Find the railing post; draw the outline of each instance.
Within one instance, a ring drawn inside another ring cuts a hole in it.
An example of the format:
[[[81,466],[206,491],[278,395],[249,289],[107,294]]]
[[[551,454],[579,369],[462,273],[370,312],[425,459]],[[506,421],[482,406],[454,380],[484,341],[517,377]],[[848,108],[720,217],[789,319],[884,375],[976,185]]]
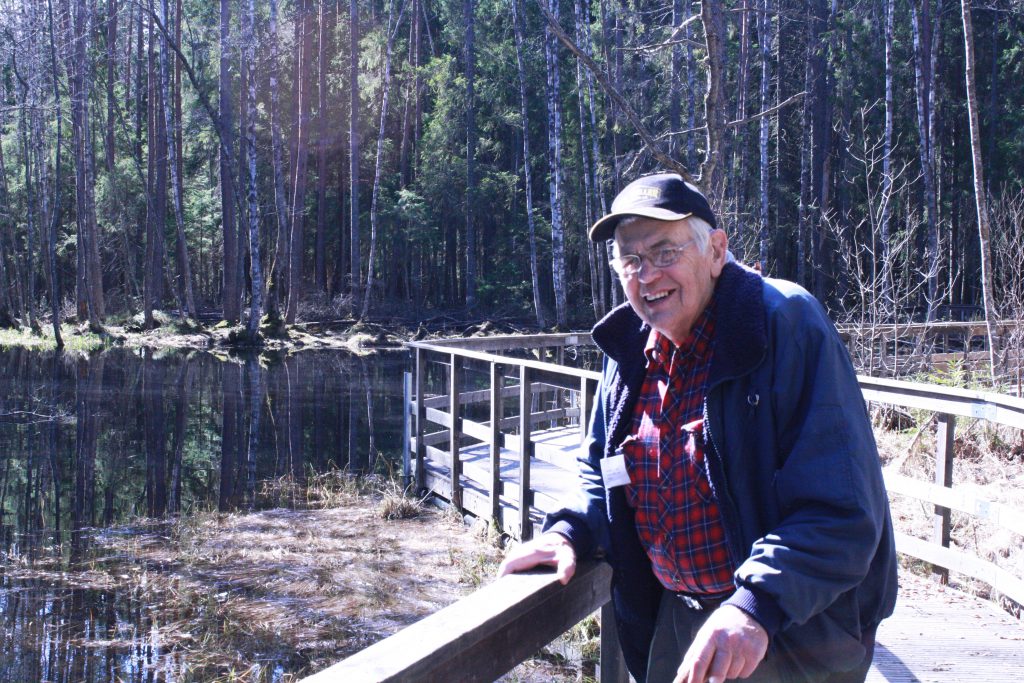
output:
[[[415,427],[416,450],[415,457],[415,489],[418,495],[426,488],[426,477],[425,466],[426,448],[424,437],[426,417],[425,394],[425,377],[426,373],[425,362],[425,350],[417,348],[415,354],[415,408],[416,412]]]
[[[524,365],[520,367],[520,434],[521,438],[519,467],[520,479],[520,494],[518,519],[520,530],[520,539],[525,541],[530,539],[532,535],[532,524],[530,520],[530,460],[532,453],[531,424],[532,393],[530,368]]]
[[[940,486],[951,489],[953,471],[955,428],[956,416],[940,412],[937,416],[935,483]],[[943,547],[949,548],[950,540],[951,512],[949,508],[937,505],[934,507],[933,526],[933,541]],[[933,573],[943,585],[948,583],[949,573],[948,568],[933,566]]]
[[[403,455],[402,466],[403,488],[407,490],[411,484],[411,476],[412,470],[410,441],[412,432],[411,422],[413,414],[412,398],[413,394],[413,377],[411,372],[403,372],[403,379]]]
[[[461,485],[461,469],[460,451],[461,431],[460,402],[460,383],[458,375],[461,368],[461,358],[453,352],[450,357],[449,398],[451,424],[450,431],[450,449],[451,461],[450,468],[451,502],[454,507],[461,512],[463,508]]]
[[[615,623],[613,603],[609,601],[600,608],[600,653],[598,683],[628,683],[629,677],[617,636],[617,629]]]
[[[584,376],[580,380],[580,399],[579,403],[580,409],[580,416],[579,421],[581,441],[586,438],[589,425],[589,421],[593,406],[595,391],[595,385]]]
[[[490,464],[491,470],[490,503],[492,520],[499,529],[503,528],[501,517],[501,508],[500,504],[501,484],[500,456],[502,436],[501,421],[503,416],[502,405],[503,372],[504,366],[493,361],[490,365],[490,425],[491,429],[490,446]]]

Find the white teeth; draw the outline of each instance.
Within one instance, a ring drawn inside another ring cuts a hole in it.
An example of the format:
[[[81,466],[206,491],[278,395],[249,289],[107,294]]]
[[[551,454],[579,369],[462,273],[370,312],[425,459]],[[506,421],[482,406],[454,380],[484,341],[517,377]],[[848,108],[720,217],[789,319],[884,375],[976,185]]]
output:
[[[664,298],[668,296],[668,291],[664,291],[658,293],[646,295],[644,297],[645,301],[650,302],[657,301]]]

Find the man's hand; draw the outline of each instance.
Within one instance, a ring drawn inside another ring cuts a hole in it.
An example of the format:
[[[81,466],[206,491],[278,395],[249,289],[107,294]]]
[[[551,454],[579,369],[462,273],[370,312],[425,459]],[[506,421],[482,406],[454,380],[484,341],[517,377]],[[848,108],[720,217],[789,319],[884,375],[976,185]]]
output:
[[[514,546],[505,557],[498,570],[498,577],[528,570],[538,566],[553,566],[556,570],[556,575],[560,583],[564,585],[573,577],[576,566],[576,555],[572,546],[565,537],[558,533],[548,532],[526,543]]]
[[[767,634],[763,627],[745,612],[730,605],[724,605],[710,615],[695,637],[678,670],[674,683],[721,683],[728,679],[745,678],[751,675],[765,656],[769,641]]]

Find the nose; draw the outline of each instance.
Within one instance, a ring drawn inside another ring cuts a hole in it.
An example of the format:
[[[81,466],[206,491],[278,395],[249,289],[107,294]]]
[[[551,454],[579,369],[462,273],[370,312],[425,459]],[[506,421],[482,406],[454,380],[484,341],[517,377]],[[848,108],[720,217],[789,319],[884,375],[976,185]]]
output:
[[[653,264],[649,259],[644,258],[641,262],[636,276],[639,282],[646,283],[653,281],[659,277],[661,273],[661,269]]]

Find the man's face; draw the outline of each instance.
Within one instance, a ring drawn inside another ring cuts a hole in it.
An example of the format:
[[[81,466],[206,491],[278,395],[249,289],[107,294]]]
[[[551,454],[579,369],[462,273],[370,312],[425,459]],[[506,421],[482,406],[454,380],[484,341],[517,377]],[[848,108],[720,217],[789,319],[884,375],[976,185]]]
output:
[[[693,324],[709,303],[718,277],[726,261],[727,239],[724,231],[716,230],[710,232],[707,249],[702,251],[698,242],[692,242],[693,233],[687,220],[667,221],[639,218],[618,227],[615,232],[615,247],[617,255],[635,254],[642,257],[640,271],[628,278],[620,278],[628,301],[639,316],[656,330],[670,338],[678,347],[690,333]],[[656,251],[687,245],[675,262],[667,267],[657,268],[650,259]]]

